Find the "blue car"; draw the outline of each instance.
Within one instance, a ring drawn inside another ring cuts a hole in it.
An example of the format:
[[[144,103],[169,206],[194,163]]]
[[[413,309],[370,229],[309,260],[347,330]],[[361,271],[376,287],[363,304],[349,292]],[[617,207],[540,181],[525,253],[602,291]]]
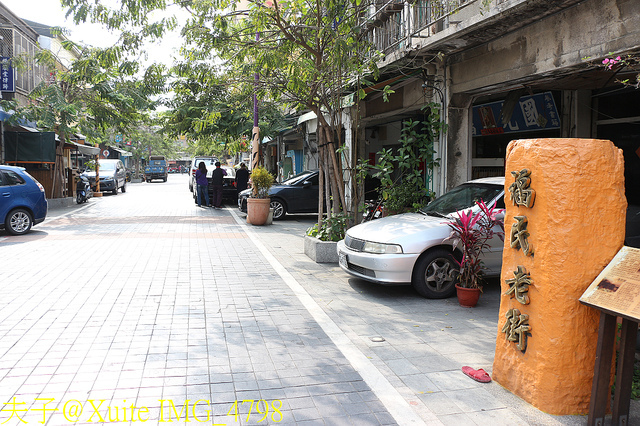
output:
[[[33,225],[43,222],[46,217],[48,206],[44,188],[38,181],[26,172],[24,168],[0,165],[0,230],[4,230],[13,235],[21,235],[27,233]]]

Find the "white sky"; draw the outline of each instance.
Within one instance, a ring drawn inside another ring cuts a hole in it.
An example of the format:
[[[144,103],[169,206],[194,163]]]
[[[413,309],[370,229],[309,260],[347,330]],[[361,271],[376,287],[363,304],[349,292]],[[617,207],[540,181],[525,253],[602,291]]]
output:
[[[98,47],[107,47],[114,44],[119,34],[111,34],[99,25],[95,24],[87,24],[75,25],[71,19],[65,20],[65,11],[58,0],[0,0],[3,4],[19,17],[54,27],[59,26],[69,30],[68,38],[73,41]],[[171,56],[177,56],[180,39],[178,33],[166,36],[161,43],[146,46],[149,53],[149,60],[171,64]]]

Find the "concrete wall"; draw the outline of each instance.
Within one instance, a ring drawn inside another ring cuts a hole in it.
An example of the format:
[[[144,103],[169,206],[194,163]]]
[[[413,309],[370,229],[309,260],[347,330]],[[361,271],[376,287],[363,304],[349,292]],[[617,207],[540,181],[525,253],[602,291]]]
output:
[[[487,43],[447,57],[445,61],[449,102],[447,116],[449,128],[447,139],[448,144],[446,186],[449,189],[471,178],[471,164],[470,107],[475,97],[485,94],[503,93],[527,83],[540,82],[547,78],[579,72],[587,67],[586,57],[601,58],[612,52],[620,53],[640,48],[640,2],[632,0],[588,0],[535,22],[516,31],[505,34]],[[591,137],[590,90],[567,91],[564,95],[567,102],[564,107],[562,137]],[[584,89],[589,89],[587,81]]]
[[[470,92],[479,93],[486,89],[502,87],[555,73],[564,68],[585,65],[584,57],[599,58],[611,52],[621,52],[640,47],[640,2],[633,0],[588,0],[516,31],[502,36],[490,42],[454,55],[448,58],[451,93]]]

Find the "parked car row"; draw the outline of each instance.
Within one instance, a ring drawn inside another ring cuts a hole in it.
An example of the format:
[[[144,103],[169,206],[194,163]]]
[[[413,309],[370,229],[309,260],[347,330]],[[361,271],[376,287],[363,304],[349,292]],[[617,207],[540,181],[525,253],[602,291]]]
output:
[[[347,230],[345,239],[337,244],[340,268],[352,276],[372,282],[388,285],[411,284],[421,296],[432,298],[445,298],[454,295],[458,267],[456,262],[462,254],[453,245],[447,220],[458,212],[470,209],[477,210],[476,201],[482,200],[489,205],[504,210],[504,177],[476,179],[457,187],[428,204],[416,213],[399,214],[368,221]],[[318,213],[318,170],[304,172],[270,188],[269,193],[274,219],[282,219],[288,213]],[[487,277],[500,274],[503,243],[499,237],[497,232],[483,258]],[[237,205],[241,211],[246,212],[247,198],[251,196],[251,189],[240,192]]]

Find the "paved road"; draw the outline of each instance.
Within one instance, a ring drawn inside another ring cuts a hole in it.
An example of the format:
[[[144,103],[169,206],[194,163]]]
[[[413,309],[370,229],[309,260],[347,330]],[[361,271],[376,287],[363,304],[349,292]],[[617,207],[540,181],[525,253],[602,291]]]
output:
[[[409,287],[380,287],[347,277],[336,265],[316,265],[302,254],[302,234],[315,218],[296,215],[269,227],[248,227],[233,206],[220,210],[196,207],[188,191],[186,175],[170,175],[168,183],[131,184],[125,194],[107,195],[83,206],[51,211],[48,219],[23,238],[0,234],[0,401],[0,424],[45,423],[49,425],[116,423],[159,423],[343,425],[584,424],[584,416],[555,417],[541,413],[495,384],[480,385],[459,372],[462,364],[491,369],[497,326],[498,286],[488,286],[477,309],[459,308],[455,300],[423,300]]]
[[[0,238],[0,289],[0,399],[5,403],[0,421],[19,425],[19,416],[31,424],[47,418],[47,424],[68,424],[70,419],[88,423],[97,421],[149,419],[150,423],[187,416],[187,407],[191,422],[209,419],[208,423],[231,424],[260,424],[301,424],[322,419],[329,424],[349,424],[349,417],[356,415],[363,424],[395,424],[380,401],[266,260],[230,211],[196,207],[188,194],[186,176],[171,175],[168,182],[131,185],[125,194],[107,195],[58,218],[53,216],[25,237]]]

